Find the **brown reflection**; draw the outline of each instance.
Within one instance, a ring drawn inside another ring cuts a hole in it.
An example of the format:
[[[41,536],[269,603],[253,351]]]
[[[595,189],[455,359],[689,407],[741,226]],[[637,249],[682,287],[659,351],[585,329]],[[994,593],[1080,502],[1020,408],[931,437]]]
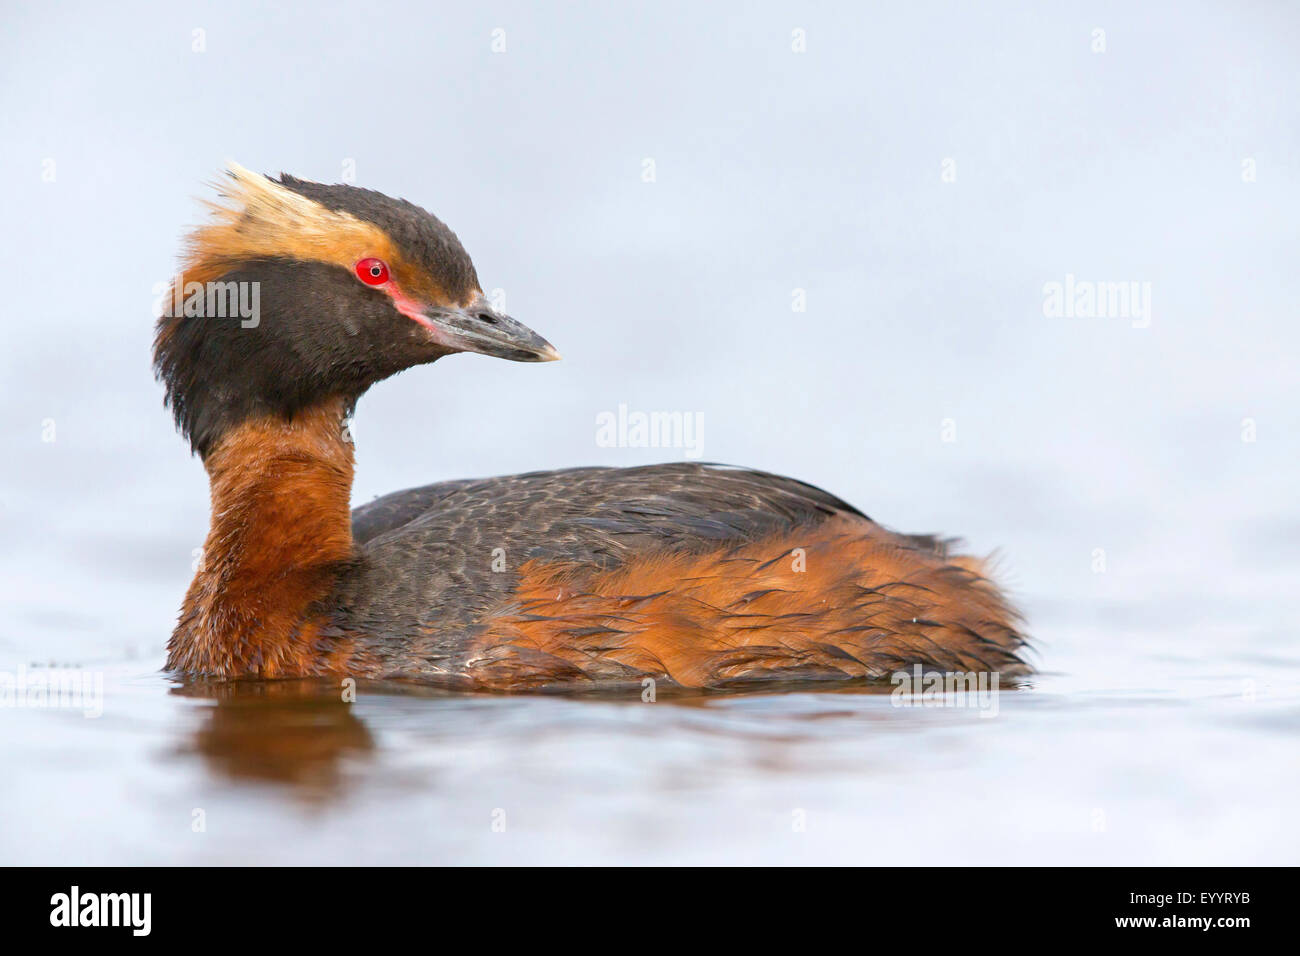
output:
[[[215,701],[182,752],[200,754],[213,772],[240,780],[254,780],[292,785],[307,799],[325,799],[337,793],[344,781],[342,767],[347,758],[364,758],[374,750],[374,741],[367,727],[355,714],[354,705],[344,702],[337,681],[292,680],[268,681],[191,682],[172,688],[176,695]]]

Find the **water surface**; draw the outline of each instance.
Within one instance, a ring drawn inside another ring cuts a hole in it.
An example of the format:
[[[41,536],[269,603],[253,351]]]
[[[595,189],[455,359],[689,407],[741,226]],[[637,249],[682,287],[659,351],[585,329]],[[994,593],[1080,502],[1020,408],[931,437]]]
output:
[[[1051,669],[999,695],[995,717],[970,708],[903,706],[886,689],[686,697],[656,700],[459,695],[363,684],[350,704],[332,682],[304,681],[182,685],[157,673],[159,656],[81,662],[105,676],[103,715],[26,708],[2,713],[7,781],[0,793],[0,859],[28,863],[761,863],[1294,863],[1300,850],[1293,800],[1300,787],[1300,660],[1284,642],[1259,632],[1243,652],[1213,657],[1212,640],[1188,633],[1110,630],[1081,635],[1082,649],[1054,648]]]

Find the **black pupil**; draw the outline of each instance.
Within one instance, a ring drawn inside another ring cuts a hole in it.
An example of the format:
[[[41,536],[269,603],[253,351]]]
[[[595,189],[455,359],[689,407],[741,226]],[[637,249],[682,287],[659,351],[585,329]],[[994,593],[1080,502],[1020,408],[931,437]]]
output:
[[[370,267],[370,272],[373,277],[379,277],[382,272],[381,266],[375,264]]]

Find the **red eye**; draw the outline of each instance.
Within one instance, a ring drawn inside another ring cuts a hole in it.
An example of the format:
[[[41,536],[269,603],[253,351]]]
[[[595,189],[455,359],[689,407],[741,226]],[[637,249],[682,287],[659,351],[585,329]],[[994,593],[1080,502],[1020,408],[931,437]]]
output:
[[[377,258],[369,257],[356,262],[355,270],[359,279],[368,285],[379,286],[388,282],[390,277],[389,268],[383,261]]]

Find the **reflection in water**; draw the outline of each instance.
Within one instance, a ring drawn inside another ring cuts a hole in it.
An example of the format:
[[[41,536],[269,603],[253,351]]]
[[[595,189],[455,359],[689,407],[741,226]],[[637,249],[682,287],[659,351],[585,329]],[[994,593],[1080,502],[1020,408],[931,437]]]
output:
[[[370,760],[378,750],[375,737],[333,679],[194,681],[174,686],[172,694],[214,702],[180,752],[201,755],[212,774],[238,781],[259,781],[292,786],[297,796],[316,802],[340,797],[348,780],[344,772],[348,758]],[[830,699],[892,697],[896,689],[889,681],[858,681],[811,688],[806,684],[768,684],[724,693],[676,688],[661,688],[655,698],[660,706],[676,709],[676,718],[663,713],[644,732],[669,738],[692,731],[751,740],[815,743],[826,731],[810,731],[810,724],[845,719],[852,721],[848,735],[860,735],[862,723],[924,726],[914,707],[827,707]],[[600,728],[637,726],[622,709],[612,711],[601,705],[614,703],[639,707],[644,698],[641,686],[539,695],[461,694],[404,682],[361,682],[360,693],[392,702],[426,697],[431,709],[414,717],[417,728],[443,739],[468,739],[483,734],[508,740],[546,733],[544,714],[582,720]],[[937,719],[950,713],[942,696],[926,702],[937,711],[927,715]],[[581,710],[556,711],[545,703],[557,704],[563,697]],[[1012,691],[1029,686],[1023,681],[1005,681],[1001,690]],[[923,694],[903,698],[919,706]]]
[[[201,754],[213,772],[239,780],[255,780],[294,785],[305,798],[323,799],[337,794],[342,782],[342,763],[346,757],[364,757],[374,750],[374,740],[364,723],[356,717],[352,704],[344,702],[337,682],[316,680],[191,682],[172,689],[176,695],[214,700],[190,742],[182,751]]]
[[[348,758],[368,760],[377,752],[372,732],[358,716],[354,704],[344,701],[338,682],[327,679],[190,681],[172,687],[174,695],[211,701],[192,736],[181,745],[180,753],[200,755],[212,774],[238,781],[257,781],[290,786],[299,797],[316,803],[341,797],[348,779],[343,772]],[[437,723],[441,734],[470,734],[483,731],[484,710],[478,706],[509,695],[461,695],[415,684],[363,681],[361,693],[378,693],[391,700],[415,697],[456,701],[470,706],[440,711]],[[662,689],[657,697],[662,705],[684,707],[683,716],[718,702],[720,697],[733,701],[750,696],[779,700],[783,690],[810,690],[806,685],[771,685],[727,694],[679,689]],[[641,701],[643,689],[638,685],[630,689],[573,692],[532,697],[533,702],[562,697],[575,701],[587,700],[602,715],[597,703]],[[889,694],[892,686],[883,682],[854,682],[820,689],[836,693]],[[753,729],[758,736],[781,739],[790,734],[764,724]],[[528,699],[515,697],[518,706],[531,712]],[[517,728],[502,728],[505,734],[520,732]]]

